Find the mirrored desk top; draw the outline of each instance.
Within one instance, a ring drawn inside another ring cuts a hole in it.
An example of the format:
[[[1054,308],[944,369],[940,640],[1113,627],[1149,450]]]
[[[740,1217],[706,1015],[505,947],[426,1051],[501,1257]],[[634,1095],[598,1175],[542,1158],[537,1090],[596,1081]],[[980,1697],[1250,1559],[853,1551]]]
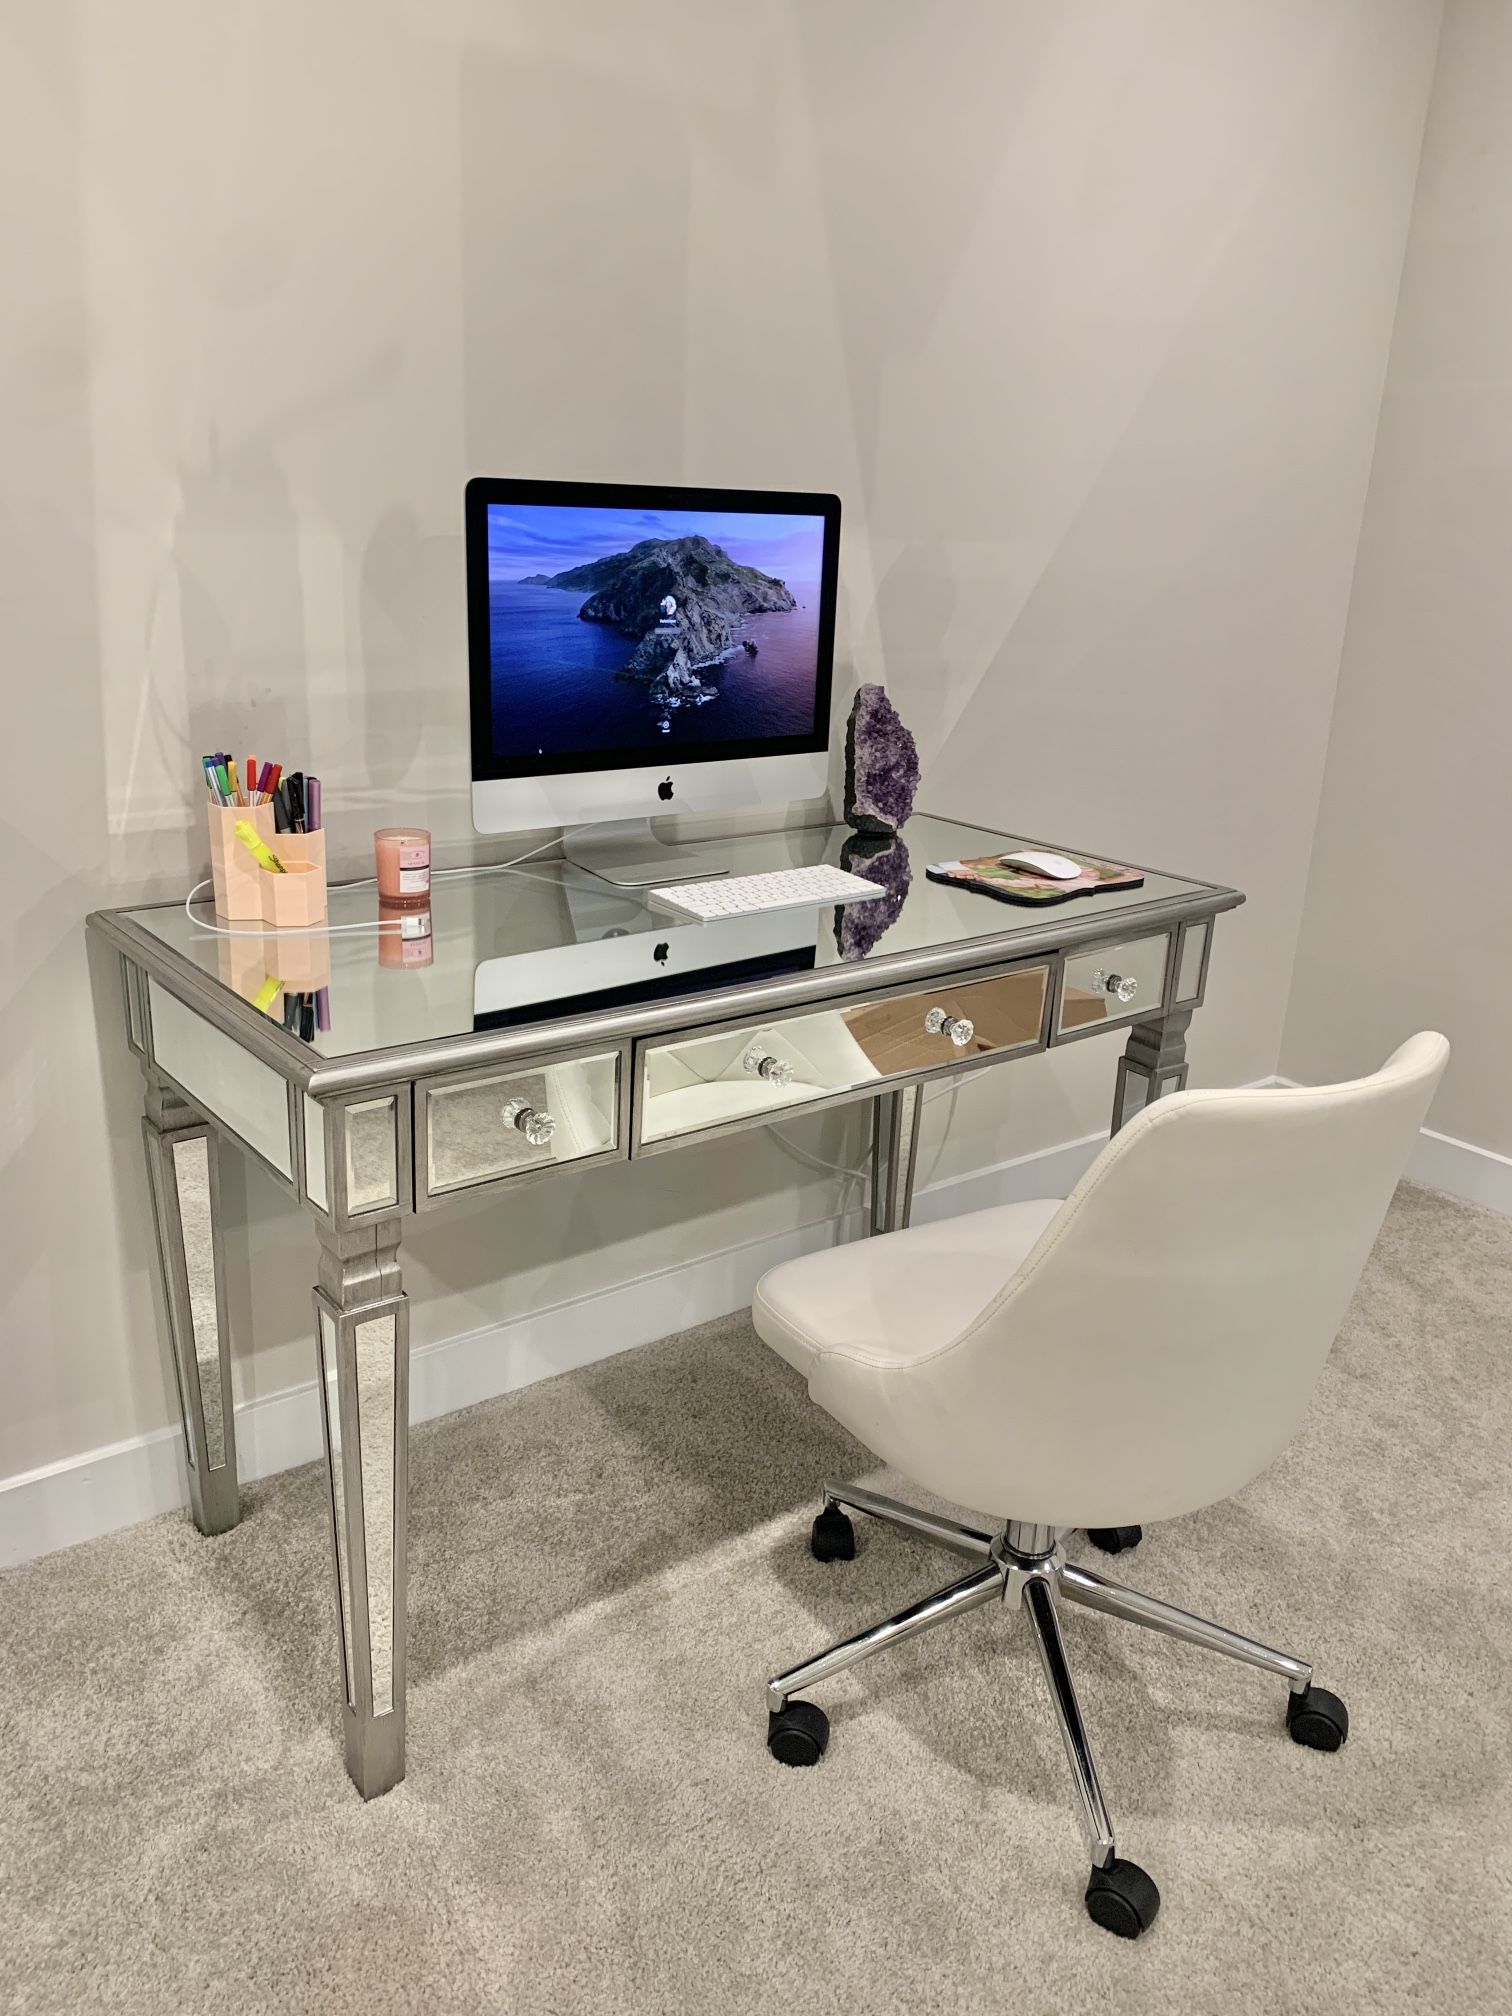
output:
[[[823,996],[924,970],[962,969],[1164,921],[1169,916],[1230,909],[1244,899],[1235,891],[1147,870],[1138,888],[1096,892],[1044,907],[1019,906],[926,879],[925,866],[1036,843],[916,813],[893,844],[888,866],[870,862],[849,827],[819,826],[697,843],[711,873],[751,874],[822,861],[874,874],[893,894],[872,904],[786,914],[775,939],[770,915],[752,935],[757,958],[733,964],[700,956],[714,927],[663,910],[641,892],[618,890],[561,859],[439,872],[433,880],[429,963],[401,963],[404,945],[392,920],[385,929],[263,933],[256,925],[225,926],[206,902],[101,913],[96,920],[123,949],[170,984],[187,981],[198,1001],[215,991],[230,995],[302,1068],[322,1080],[344,1060],[494,1033],[491,1049],[515,1050],[533,1032],[617,1005],[627,1029],[723,1013],[717,990],[776,975],[774,1000]],[[329,1026],[304,1041],[284,1031],[281,998],[262,1012],[254,1005],[277,977],[289,992],[326,988]],[[331,886],[327,926],[378,925],[377,891],[371,882]],[[663,979],[653,963],[662,944],[669,950]],[[621,985],[629,973],[654,977]]]

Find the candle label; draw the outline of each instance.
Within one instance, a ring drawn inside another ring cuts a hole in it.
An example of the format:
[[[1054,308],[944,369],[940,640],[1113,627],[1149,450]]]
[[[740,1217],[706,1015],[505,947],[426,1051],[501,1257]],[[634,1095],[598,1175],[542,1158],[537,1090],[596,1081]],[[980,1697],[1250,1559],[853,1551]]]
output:
[[[430,885],[430,848],[428,841],[418,844],[401,844],[397,850],[398,868],[398,891],[400,895],[414,895],[427,893]]]

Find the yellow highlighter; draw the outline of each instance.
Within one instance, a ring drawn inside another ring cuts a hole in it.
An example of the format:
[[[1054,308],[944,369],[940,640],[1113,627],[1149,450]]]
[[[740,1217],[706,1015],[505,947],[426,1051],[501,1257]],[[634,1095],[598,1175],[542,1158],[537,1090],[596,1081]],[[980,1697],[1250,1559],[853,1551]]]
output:
[[[237,837],[248,849],[264,870],[273,873],[282,874],[287,872],[282,862],[258,834],[249,821],[237,821],[234,829]]]

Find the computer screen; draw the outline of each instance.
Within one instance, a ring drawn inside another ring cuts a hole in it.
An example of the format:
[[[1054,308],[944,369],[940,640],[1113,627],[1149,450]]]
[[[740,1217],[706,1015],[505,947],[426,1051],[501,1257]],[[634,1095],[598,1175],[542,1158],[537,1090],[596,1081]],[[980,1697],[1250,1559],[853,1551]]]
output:
[[[468,486],[468,536],[475,779],[690,763],[823,750],[828,742],[839,502],[828,496],[499,481]]]

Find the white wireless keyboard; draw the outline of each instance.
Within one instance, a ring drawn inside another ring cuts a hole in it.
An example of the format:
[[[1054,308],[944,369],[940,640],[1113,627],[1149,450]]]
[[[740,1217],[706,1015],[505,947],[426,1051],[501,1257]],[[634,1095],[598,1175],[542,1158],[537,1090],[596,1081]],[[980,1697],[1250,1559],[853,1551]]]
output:
[[[651,889],[648,893],[660,905],[701,922],[741,915],[847,903],[872,899],[887,893],[877,884],[828,865],[815,865],[741,877],[729,877]]]

